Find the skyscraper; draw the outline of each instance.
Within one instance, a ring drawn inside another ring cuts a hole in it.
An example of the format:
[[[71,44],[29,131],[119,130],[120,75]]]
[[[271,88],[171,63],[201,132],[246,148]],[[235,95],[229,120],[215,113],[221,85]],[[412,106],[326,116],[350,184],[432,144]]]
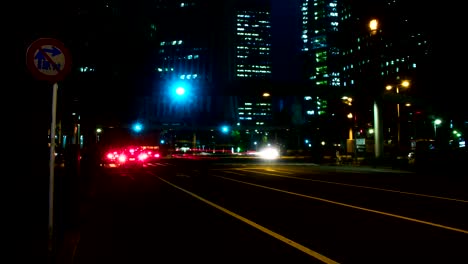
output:
[[[270,125],[272,120],[272,100],[268,93],[271,93],[272,69],[272,61],[271,48],[272,44],[271,25],[271,6],[269,1],[260,1],[235,1],[232,7],[231,21],[236,23],[232,28],[232,37],[229,43],[231,51],[232,70],[229,79],[238,87],[245,85],[250,90],[241,93],[237,95],[237,112],[239,125],[251,127],[259,126]]]
[[[345,40],[349,40],[342,45],[342,59],[343,63],[342,78],[342,91],[348,95],[354,95],[356,100],[355,108],[360,114],[358,118],[359,126],[365,130],[374,118],[372,109],[374,99],[383,97],[385,104],[389,107],[382,109],[385,129],[387,139],[397,138],[397,114],[396,107],[397,103],[411,103],[411,107],[403,107],[401,113],[407,122],[402,122],[402,127],[413,121],[412,115],[420,109],[428,107],[427,95],[431,85],[428,81],[427,75],[431,70],[431,59],[433,55],[431,36],[422,16],[418,14],[416,5],[402,1],[383,1],[365,1],[358,4],[351,1],[344,1],[345,11],[341,29]],[[373,18],[377,21],[377,29],[373,32],[368,25]],[[387,92],[385,86],[400,86],[400,93],[396,94],[395,89]],[[402,80],[408,80],[411,84],[409,88],[401,89]],[[409,128],[401,130],[408,132]]]

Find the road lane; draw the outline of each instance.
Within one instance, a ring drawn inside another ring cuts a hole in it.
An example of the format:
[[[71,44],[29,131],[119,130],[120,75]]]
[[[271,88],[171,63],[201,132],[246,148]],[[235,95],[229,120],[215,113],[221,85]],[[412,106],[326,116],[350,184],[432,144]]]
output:
[[[294,241],[258,224],[227,209],[218,205],[218,204],[214,203],[195,194],[174,184],[169,181],[159,178],[163,181],[180,190],[205,203],[249,225],[257,229],[262,232],[271,236],[286,244],[291,246],[300,251],[316,259],[328,264],[336,264],[339,263],[317,252],[298,243],[294,242]]]
[[[233,177],[251,183],[265,184],[267,186],[311,196],[327,199],[352,205],[386,212],[384,213],[397,214],[423,221],[428,221],[463,229],[468,231],[468,216],[462,212],[468,211],[468,202],[453,195],[450,197],[438,196],[425,193],[420,193],[395,189],[375,187],[371,185],[355,184],[346,183],[351,181],[350,177],[344,182],[335,181],[331,175],[328,175],[328,180],[316,180],[317,172],[312,172],[308,174],[295,175],[290,172],[284,173],[270,173],[271,170],[261,171],[257,170],[253,171],[246,169],[240,170],[227,170],[224,175],[228,178]]]
[[[181,262],[200,262],[208,263],[231,262],[253,262],[322,263],[325,258],[340,263],[439,263],[466,262],[464,250],[468,244],[466,235],[455,231],[372,211],[390,212],[399,215],[422,216],[425,212],[428,218],[433,220],[439,218],[447,223],[463,223],[463,217],[449,211],[457,206],[445,204],[461,204],[460,210],[466,209],[465,202],[419,193],[420,187],[413,191],[414,183],[404,184],[400,175],[381,174],[331,171],[315,166],[304,167],[300,166],[261,166],[255,165],[241,166],[192,163],[188,164],[180,161],[157,164],[139,172],[124,172],[106,170],[101,176],[96,193],[83,220],[83,227],[75,263],[99,263],[111,261],[116,263]],[[435,186],[427,186],[426,190],[431,190]],[[399,188],[408,193],[398,193]]]
[[[294,263],[323,263],[308,255],[262,232],[196,199],[184,192],[168,184],[154,176],[141,171],[121,173],[114,171],[101,174],[95,196],[88,205],[87,211],[82,221],[80,241],[76,250],[75,263],[185,263],[199,262],[203,263],[254,262],[292,261]],[[176,174],[169,177],[190,179]]]
[[[337,247],[338,252],[329,256],[343,257],[343,261],[351,259],[379,257],[386,256],[390,263],[404,257],[415,260],[422,259],[447,259],[460,257],[460,247],[466,244],[466,234],[449,234],[445,233],[453,230],[438,227],[436,223],[429,225],[421,221],[409,221],[403,216],[399,218],[388,214],[377,214],[369,210],[357,210],[353,207],[324,205],[322,201],[307,201],[303,199],[291,197],[296,195],[285,196],[268,190],[247,184],[232,184],[215,180],[214,177],[205,177],[204,182],[205,188],[196,189],[196,180],[185,177],[181,184],[191,183],[185,186],[193,189],[228,208],[236,208],[240,214],[259,223],[269,223],[262,225],[267,226],[272,225],[272,230],[281,230],[295,239],[298,232],[296,228],[300,227],[301,233],[311,233],[312,238],[321,233],[318,246],[319,252],[328,252],[327,249]],[[398,244],[398,250],[389,256],[389,249],[379,248],[375,249],[376,244],[385,245],[391,242]],[[361,253],[358,249],[349,250],[362,242],[365,248],[374,248],[372,252]],[[318,223],[312,227],[308,225],[297,225],[298,218],[302,224],[304,219],[308,219],[310,223]],[[278,177],[259,177],[262,181],[271,180],[278,184]],[[373,194],[377,201],[392,201],[393,197],[382,199],[379,195]],[[336,185],[327,186],[320,189],[332,192]],[[440,252],[435,255],[427,255],[423,252],[428,249],[432,249],[431,253]],[[457,239],[462,244],[445,243]],[[329,240],[334,241],[327,247],[323,247]],[[330,230],[330,234],[323,233],[322,229]],[[301,190],[306,189],[305,184],[301,183]],[[314,218],[307,214],[309,211],[313,212]],[[318,248],[311,244],[305,243],[312,248]],[[343,251],[351,256],[342,256]],[[300,238],[294,241],[307,241]],[[335,219],[347,219],[339,222]],[[290,226],[296,226],[292,232]],[[359,238],[352,242],[352,237]],[[287,177],[287,181],[295,180]],[[363,232],[355,232],[355,230],[363,230]],[[286,184],[282,180],[281,185]],[[348,221],[353,218],[356,221]],[[387,191],[385,195],[390,195]],[[291,207],[296,209],[291,211]],[[433,214],[441,213],[437,211]],[[416,246],[421,251],[416,250]],[[284,200],[288,201],[285,205]]]

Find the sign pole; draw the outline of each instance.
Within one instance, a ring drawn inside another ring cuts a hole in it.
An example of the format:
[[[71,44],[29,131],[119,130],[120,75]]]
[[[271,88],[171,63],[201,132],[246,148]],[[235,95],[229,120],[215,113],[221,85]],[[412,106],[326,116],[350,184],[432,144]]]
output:
[[[49,200],[48,233],[48,245],[49,253],[53,253],[55,247],[54,238],[54,189],[55,181],[54,177],[55,163],[55,152],[56,142],[55,138],[56,134],[56,117],[58,81],[62,81],[71,69],[71,57],[69,51],[61,41],[51,38],[40,38],[31,43],[26,52],[26,65],[34,77],[39,80],[43,80],[53,84],[52,107],[52,118],[50,130],[50,153],[49,168],[50,172],[49,183]]]
[[[52,117],[50,137],[50,162],[49,167],[50,171],[49,184],[49,224],[48,228],[49,234],[49,251],[53,251],[54,229],[53,227],[54,223],[54,181],[55,159],[55,141],[56,119],[57,93],[58,89],[58,84],[54,82],[53,86],[52,103]]]

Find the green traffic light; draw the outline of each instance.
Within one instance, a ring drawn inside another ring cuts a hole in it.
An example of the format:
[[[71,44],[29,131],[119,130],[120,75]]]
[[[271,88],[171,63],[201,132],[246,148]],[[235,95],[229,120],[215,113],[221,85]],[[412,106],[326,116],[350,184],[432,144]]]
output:
[[[176,94],[180,96],[184,95],[185,93],[185,88],[181,87],[178,87],[176,90]]]
[[[138,123],[137,123],[133,125],[133,130],[136,132],[140,132],[143,128],[142,124]]]

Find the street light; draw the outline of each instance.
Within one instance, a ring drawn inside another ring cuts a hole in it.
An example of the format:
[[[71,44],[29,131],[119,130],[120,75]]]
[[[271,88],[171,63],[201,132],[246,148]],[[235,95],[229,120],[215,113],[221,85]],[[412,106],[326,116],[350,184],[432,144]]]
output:
[[[355,140],[353,136],[354,132],[353,129],[355,125],[356,118],[351,111],[347,115],[347,117],[349,121],[348,138],[346,141],[346,152],[349,153],[355,153],[356,149],[355,142]],[[353,98],[348,96],[343,96],[341,99],[343,103],[349,106],[350,110],[352,110],[351,108],[352,106]]]
[[[398,100],[397,107],[397,144],[398,150],[400,147],[401,130],[400,111],[400,104]],[[409,88],[410,84],[411,83],[407,80],[403,80],[400,84],[395,85],[396,94],[399,94],[400,90],[399,89],[400,86],[404,88]],[[392,90],[394,87],[391,85],[387,85],[386,88],[386,90]]]
[[[383,136],[383,128],[381,108],[380,103],[381,105],[380,99],[376,98],[373,105],[374,121],[374,127],[375,131],[374,136],[374,151],[376,160],[383,157],[383,147],[384,143]],[[370,35],[373,36],[377,35],[378,30],[380,26],[379,25],[379,21],[376,19],[371,19],[368,26],[369,26]],[[373,48],[373,53],[377,52],[377,48]],[[372,60],[377,60],[377,56],[375,56]],[[374,41],[379,41],[378,39]]]
[[[353,98],[347,96],[343,96],[341,99],[344,101],[342,102],[350,106],[352,105]]]
[[[437,126],[441,124],[442,122],[442,120],[440,119],[435,119],[434,122],[434,138],[436,138],[437,132],[436,134],[437,130]]]
[[[369,23],[369,27],[371,34],[376,34],[378,27],[379,29],[379,24],[377,19],[371,19]]]
[[[100,142],[100,136],[102,132],[102,129],[101,128],[97,128],[96,131],[96,143]]]

